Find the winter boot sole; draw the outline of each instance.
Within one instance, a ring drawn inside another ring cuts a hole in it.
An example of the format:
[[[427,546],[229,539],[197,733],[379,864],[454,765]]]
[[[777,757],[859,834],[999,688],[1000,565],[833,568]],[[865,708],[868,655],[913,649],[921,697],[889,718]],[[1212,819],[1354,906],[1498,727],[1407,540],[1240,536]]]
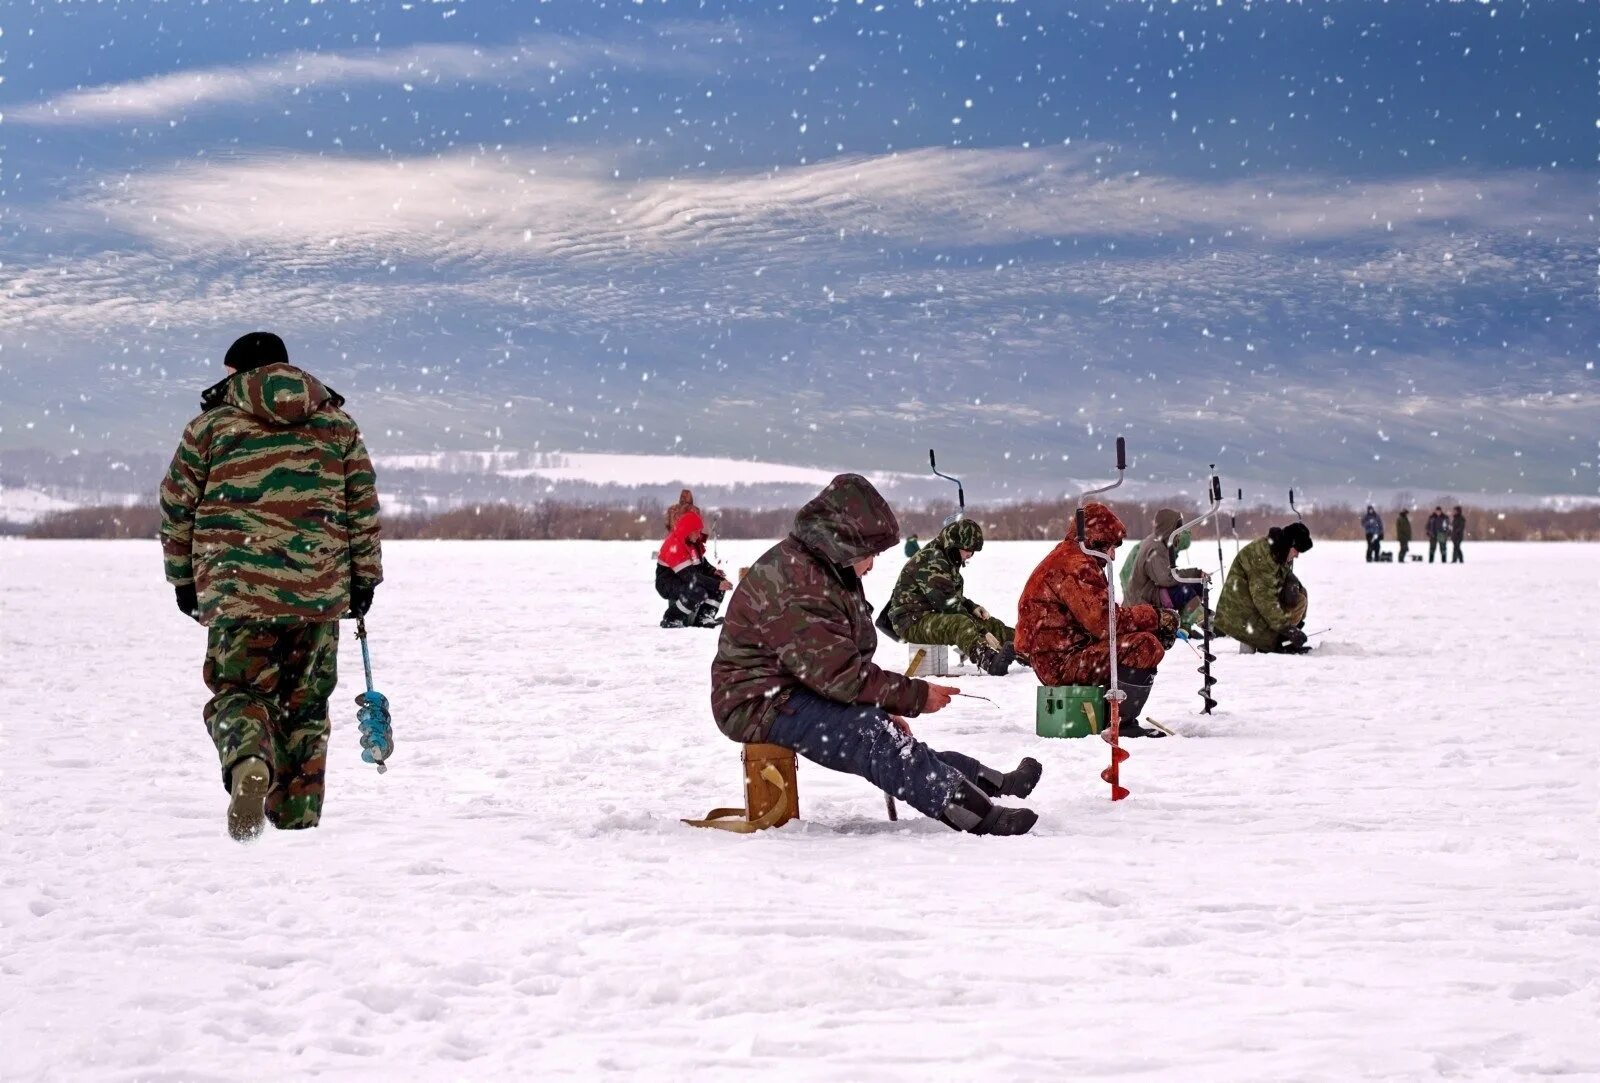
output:
[[[264,829],[265,819],[264,802],[270,787],[270,774],[264,760],[252,757],[241,761],[232,770],[231,798],[227,816],[228,833],[234,839],[244,843],[260,836]]]

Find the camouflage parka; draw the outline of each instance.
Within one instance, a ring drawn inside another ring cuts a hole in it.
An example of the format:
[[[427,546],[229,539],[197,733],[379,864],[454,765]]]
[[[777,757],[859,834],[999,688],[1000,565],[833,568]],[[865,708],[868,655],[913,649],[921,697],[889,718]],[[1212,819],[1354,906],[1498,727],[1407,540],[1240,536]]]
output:
[[[975,521],[963,518],[948,524],[927,544],[919,549],[903,567],[885,609],[883,620],[902,640],[906,637],[908,628],[916,621],[929,615],[959,613],[972,616],[976,606],[965,597],[960,551],[975,552],[982,550],[984,542],[981,526]]]
[[[373,468],[355,422],[341,409],[344,399],[292,364],[273,364],[233,375],[208,389],[202,397],[203,412],[187,425],[159,494],[166,579],[172,585],[196,584],[202,623],[253,621],[288,622],[331,621],[347,614],[352,580],[374,585],[382,580],[377,497]]]
[[[1290,591],[1305,592],[1292,569],[1274,555],[1268,538],[1260,538],[1244,546],[1230,566],[1216,609],[1215,631],[1261,650],[1271,650],[1282,635],[1294,622],[1285,603]]]
[[[764,741],[772,722],[793,690],[802,687],[835,702],[875,705],[898,715],[918,715],[926,702],[927,684],[877,667],[872,660],[877,644],[871,607],[851,563],[893,547],[899,536],[898,522],[885,500],[865,478],[849,473],[837,477],[797,514],[791,534],[752,565],[730,599],[711,673],[711,705],[718,727],[731,739],[747,743]]]

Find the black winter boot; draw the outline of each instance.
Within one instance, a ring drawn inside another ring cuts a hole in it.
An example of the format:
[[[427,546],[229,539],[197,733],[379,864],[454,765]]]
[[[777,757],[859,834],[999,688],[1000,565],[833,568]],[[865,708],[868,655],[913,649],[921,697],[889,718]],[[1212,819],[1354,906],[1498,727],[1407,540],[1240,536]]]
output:
[[[1123,702],[1120,713],[1121,720],[1120,737],[1165,737],[1166,733],[1154,728],[1145,728],[1138,720],[1151,692],[1156,671],[1152,669],[1127,669],[1119,673],[1119,684],[1126,696]]]
[[[1037,821],[1037,814],[1026,808],[1014,809],[994,804],[974,785],[963,779],[937,819],[954,829],[980,835],[1019,835],[1027,833]]]
[[[988,798],[1003,796],[1025,798],[1035,789],[1042,775],[1042,764],[1030,757],[1023,759],[1013,771],[1005,773],[991,767],[982,766],[977,776],[971,780]]]
[[[1009,643],[997,649],[986,640],[980,640],[974,647],[970,655],[971,660],[984,672],[992,676],[1004,676],[1015,659],[1014,649]]]
[[[708,601],[701,604],[698,609],[693,623],[695,627],[704,628],[715,628],[722,625],[723,620],[717,613],[719,606],[718,602]]]

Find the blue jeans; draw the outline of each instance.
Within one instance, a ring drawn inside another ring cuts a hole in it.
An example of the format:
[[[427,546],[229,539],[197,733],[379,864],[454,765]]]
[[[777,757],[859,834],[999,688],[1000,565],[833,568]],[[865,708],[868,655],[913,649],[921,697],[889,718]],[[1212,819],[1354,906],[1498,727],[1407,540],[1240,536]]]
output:
[[[768,732],[767,741],[793,750],[813,762],[830,769],[858,775],[927,816],[937,818],[947,806],[963,778],[975,779],[984,766],[978,761],[956,752],[936,752],[920,741],[900,732],[881,708],[869,705],[837,703],[800,688],[790,695]]]

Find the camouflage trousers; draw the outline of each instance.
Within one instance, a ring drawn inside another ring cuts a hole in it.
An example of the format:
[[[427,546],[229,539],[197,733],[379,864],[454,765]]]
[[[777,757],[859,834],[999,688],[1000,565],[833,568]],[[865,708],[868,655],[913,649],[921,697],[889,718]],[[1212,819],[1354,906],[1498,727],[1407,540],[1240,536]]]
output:
[[[901,637],[907,643],[954,645],[964,656],[971,657],[973,648],[987,635],[993,635],[1002,645],[1014,641],[1015,631],[996,618],[981,620],[963,613],[927,615],[909,623]]]
[[[1052,687],[1074,685],[1108,685],[1110,674],[1109,647],[1107,641],[1096,641],[1075,652],[1055,652],[1035,651],[1029,659],[1041,684]],[[1118,634],[1118,660],[1120,669],[1156,669],[1166,652],[1157,636],[1149,631]]]
[[[210,627],[203,677],[213,695],[204,710],[205,723],[219,754],[224,788],[228,788],[232,769],[242,758],[259,757],[267,763],[273,776],[265,810],[273,825],[282,829],[317,827],[323,802],[325,758],[330,729],[327,702],[335,687],[339,626],[337,622],[300,623],[226,623]]]

